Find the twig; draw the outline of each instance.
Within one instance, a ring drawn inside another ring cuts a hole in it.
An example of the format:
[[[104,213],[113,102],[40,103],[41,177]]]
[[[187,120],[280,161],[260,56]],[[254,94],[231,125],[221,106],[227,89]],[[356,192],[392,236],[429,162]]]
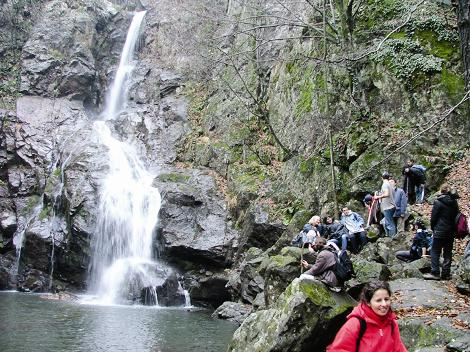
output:
[[[426,128],[413,136],[409,140],[393,151],[384,158],[372,166],[364,172],[349,181],[348,185],[352,185],[356,181],[362,178],[377,167],[379,165],[389,159],[398,152],[415,140],[420,136],[431,129],[436,125],[443,121],[452,114],[451,113],[466,101],[470,99],[470,89],[458,103],[449,109],[443,116],[439,117],[436,121]]]

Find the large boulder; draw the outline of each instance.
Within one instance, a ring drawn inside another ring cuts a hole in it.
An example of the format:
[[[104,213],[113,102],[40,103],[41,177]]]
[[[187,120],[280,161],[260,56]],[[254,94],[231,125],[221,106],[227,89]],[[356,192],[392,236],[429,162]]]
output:
[[[252,311],[252,306],[245,304],[233,302],[229,302],[227,301],[217,308],[212,315],[212,317],[231,321],[236,322],[239,326],[245,320]]]
[[[253,304],[259,294],[264,293],[264,279],[260,272],[260,265],[265,258],[267,258],[267,254],[258,248],[252,247],[245,254],[245,256],[237,268],[232,270],[229,276],[229,280],[227,286],[230,290],[232,298],[240,298],[243,302],[247,302]]]
[[[256,247],[265,250],[274,245],[279,238],[286,231],[286,226],[279,221],[271,221],[269,218],[269,213],[260,205],[255,204],[247,210],[242,228],[240,232],[239,241],[239,251],[245,250],[251,247]]]
[[[273,304],[269,309],[257,311],[248,317],[234,334],[233,338],[228,347],[228,351],[247,352],[256,351],[260,352],[277,351],[307,352],[312,350],[313,345],[317,351],[324,350],[334,337],[335,333],[343,323],[346,315],[356,303],[348,294],[340,294],[331,292],[324,284],[316,280],[311,280],[307,278],[298,278],[293,281],[285,291]]]
[[[269,256],[268,258],[264,259],[260,267],[261,272],[265,280],[264,289],[265,287],[264,296],[266,306],[270,306],[284,291],[294,279],[300,275],[302,270],[300,264],[301,257],[309,263],[313,264],[316,258],[316,254],[312,254],[304,249],[293,247],[284,247],[279,254]]]
[[[461,321],[462,322],[468,321],[469,315],[467,310],[456,309],[457,303],[446,287],[442,282],[419,280],[412,278],[394,280],[390,282],[391,289],[397,297],[394,301],[393,305],[395,310],[412,311],[406,317],[399,319],[400,332],[404,344],[410,348],[419,348],[437,346],[441,346],[441,349],[448,344],[454,347],[446,349],[453,351],[466,351],[470,345],[470,339],[466,330],[456,327],[455,322]],[[413,314],[413,309],[419,309],[418,314]]]
[[[163,195],[162,209],[160,213],[159,236],[163,250],[163,257],[177,264],[184,265],[184,261],[191,261],[195,263],[208,264],[223,267],[227,266],[231,261],[232,247],[237,233],[231,228],[231,224],[224,200],[218,189],[214,178],[207,173],[200,171],[184,169],[180,170],[172,170],[159,174],[154,183]]]
[[[460,269],[460,277],[461,279],[457,287],[459,291],[465,294],[469,295],[470,293],[470,250],[467,250],[464,254],[459,265]]]
[[[221,305],[222,303],[231,299],[229,291],[226,286],[228,281],[227,276],[225,272],[214,272],[202,269],[201,270],[188,272],[184,278],[184,286],[189,292],[192,304],[196,305],[207,306],[215,309]]]

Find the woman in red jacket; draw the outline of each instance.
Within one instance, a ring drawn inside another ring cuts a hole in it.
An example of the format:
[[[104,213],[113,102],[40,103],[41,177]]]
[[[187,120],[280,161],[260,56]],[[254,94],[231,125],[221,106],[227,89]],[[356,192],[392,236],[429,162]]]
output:
[[[374,281],[366,284],[361,294],[361,302],[347,317],[347,321],[338,332],[332,344],[326,348],[328,352],[375,352],[379,351],[396,352],[406,352],[407,350],[401,340],[398,326],[395,315],[391,309],[391,291],[388,283],[381,281]]]

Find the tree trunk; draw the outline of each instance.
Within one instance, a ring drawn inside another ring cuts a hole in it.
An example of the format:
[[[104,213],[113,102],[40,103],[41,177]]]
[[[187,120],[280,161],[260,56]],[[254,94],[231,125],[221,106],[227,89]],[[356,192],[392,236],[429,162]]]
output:
[[[452,0],[453,5],[456,9],[458,21],[458,25],[461,43],[462,58],[464,66],[464,75],[466,91],[470,90],[470,0]]]

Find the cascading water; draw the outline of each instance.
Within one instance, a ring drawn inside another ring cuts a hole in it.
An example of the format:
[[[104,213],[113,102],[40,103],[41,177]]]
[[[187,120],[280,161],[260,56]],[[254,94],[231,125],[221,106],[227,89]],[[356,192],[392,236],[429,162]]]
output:
[[[102,144],[107,147],[109,156],[109,170],[107,175],[102,181],[100,193],[100,203],[97,216],[97,226],[92,245],[92,259],[90,269],[90,287],[99,297],[100,302],[110,304],[135,299],[135,294],[145,288],[153,288],[163,280],[158,275],[164,266],[152,260],[153,231],[156,224],[161,203],[161,198],[157,189],[152,186],[153,176],[148,173],[133,147],[114,138],[106,122],[114,119],[125,106],[128,87],[128,80],[133,69],[133,56],[141,25],[146,12],[139,12],[135,14],[129,29],[117,72],[103,114],[103,120],[93,123]]]

